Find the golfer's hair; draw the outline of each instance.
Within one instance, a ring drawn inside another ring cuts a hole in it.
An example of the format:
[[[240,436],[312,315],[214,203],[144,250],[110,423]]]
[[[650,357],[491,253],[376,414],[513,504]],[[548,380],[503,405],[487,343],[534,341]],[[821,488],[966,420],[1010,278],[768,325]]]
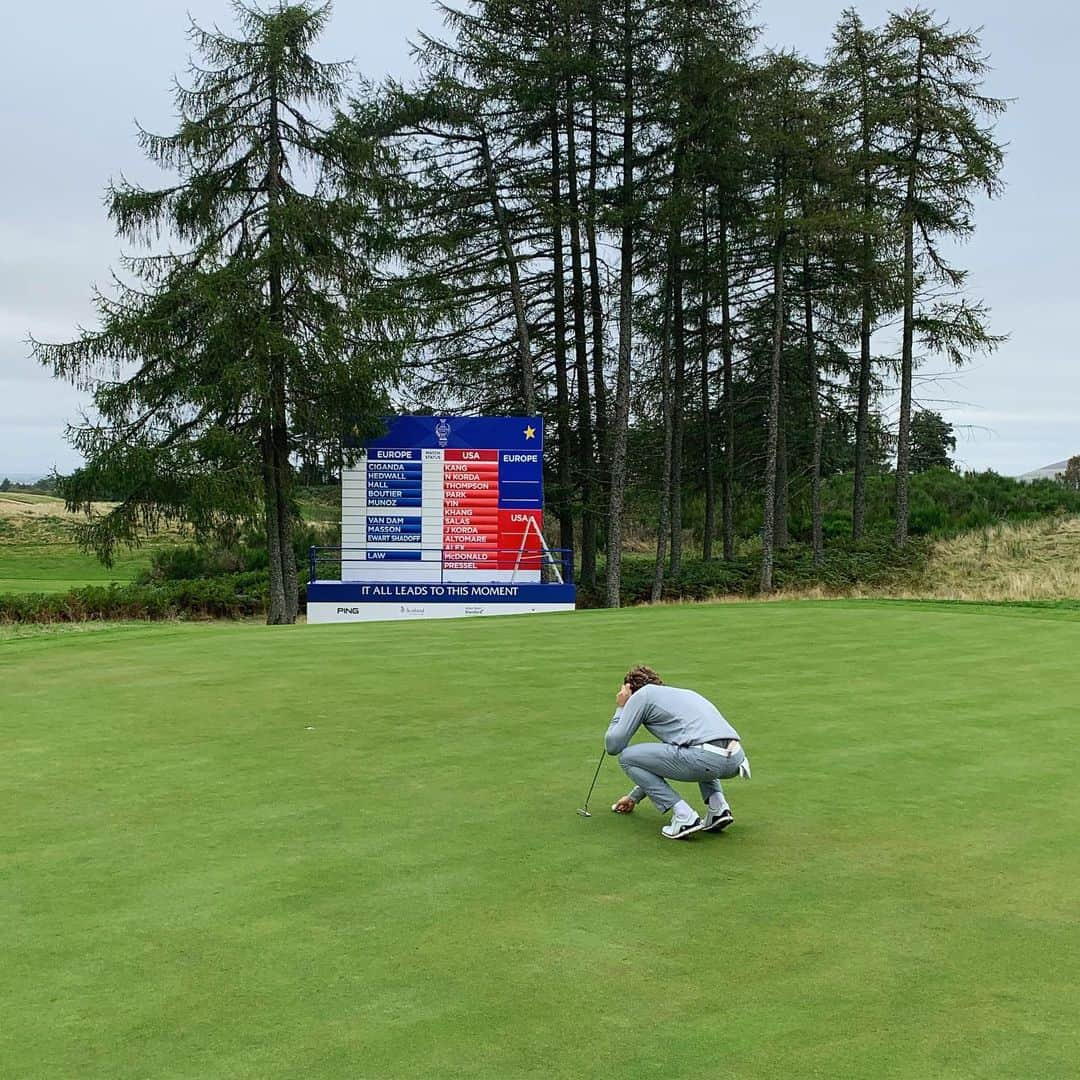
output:
[[[646,685],[663,685],[663,680],[654,670],[647,666],[635,666],[627,672],[624,678],[624,683],[630,686],[632,692],[636,692]]]

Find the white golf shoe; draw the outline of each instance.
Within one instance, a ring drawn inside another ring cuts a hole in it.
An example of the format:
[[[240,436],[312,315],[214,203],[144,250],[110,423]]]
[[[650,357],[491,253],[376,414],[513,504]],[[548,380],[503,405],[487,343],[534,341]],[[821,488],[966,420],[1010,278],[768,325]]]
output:
[[[675,812],[670,823],[662,827],[661,832],[663,837],[671,839],[682,839],[687,838],[702,828],[704,823],[699,816],[692,811],[688,816],[678,816]]]
[[[708,810],[701,831],[706,832],[721,832],[733,823],[734,819],[730,807],[725,807],[718,811]]]

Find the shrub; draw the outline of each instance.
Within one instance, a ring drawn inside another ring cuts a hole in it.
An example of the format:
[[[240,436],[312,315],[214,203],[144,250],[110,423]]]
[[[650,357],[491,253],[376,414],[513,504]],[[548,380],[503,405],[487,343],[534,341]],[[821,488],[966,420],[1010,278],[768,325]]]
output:
[[[264,537],[252,530],[231,545],[206,543],[162,547],[152,554],[150,567],[137,578],[140,584],[158,584],[166,582],[217,578],[224,575],[267,571],[269,563]],[[340,527],[336,525],[305,523],[294,530],[294,549],[301,582],[307,582],[308,551],[311,546],[335,546],[339,543]]]
[[[914,576],[925,565],[930,543],[919,539],[912,540],[901,552],[895,549],[886,535],[874,535],[857,542],[844,538],[826,548],[823,565],[814,566],[812,550],[804,544],[794,544],[777,553],[774,578],[777,589],[805,589],[819,586],[837,591],[858,587],[879,588],[900,584]],[[753,596],[759,592],[760,552],[755,545],[748,545],[749,549],[733,561],[690,559],[684,561],[681,573],[675,578],[665,576],[662,600],[704,600],[725,596]],[[622,563],[621,602],[626,606],[651,600],[655,561],[648,557],[624,555]],[[578,587],[579,607],[601,607],[604,598],[602,586],[595,590]]]
[[[60,594],[0,594],[0,622],[12,623],[185,618],[235,618],[258,615],[266,611],[268,595],[266,574],[248,572],[207,579],[196,579],[153,585],[130,585],[88,586]]]

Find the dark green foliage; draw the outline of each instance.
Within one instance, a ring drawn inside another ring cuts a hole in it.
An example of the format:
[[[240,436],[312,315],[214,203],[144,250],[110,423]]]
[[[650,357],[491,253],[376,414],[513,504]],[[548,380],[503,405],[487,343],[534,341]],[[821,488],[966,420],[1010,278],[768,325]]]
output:
[[[820,587],[833,592],[853,588],[879,589],[899,586],[913,580],[925,562],[928,546],[922,541],[910,543],[901,551],[894,550],[887,533],[871,535],[859,541],[852,541],[841,531],[826,550],[821,564],[816,566],[812,546],[795,542],[777,553],[773,585],[776,589],[797,591]],[[756,551],[726,561],[685,559],[680,574],[665,579],[662,599],[669,601],[700,601],[723,597],[752,597],[760,593],[760,553]],[[653,561],[645,557],[628,555],[623,557],[622,604],[628,605],[648,602],[652,599]],[[596,591],[579,589],[579,607],[602,606]]]
[[[265,540],[259,533],[252,531],[230,545],[214,543],[179,545],[160,548],[152,554],[150,568],[137,578],[139,584],[157,584],[184,580],[209,579],[238,573],[267,572],[269,559]],[[306,582],[308,571],[308,554],[310,547],[334,547],[340,543],[340,526],[325,524],[308,524],[293,531],[294,554],[301,582]]]
[[[12,481],[5,477],[0,484],[0,491],[6,492],[8,491],[35,494],[53,495],[57,493],[58,480],[62,479],[53,473],[30,483],[21,483]]]
[[[1062,478],[1064,484],[1070,491],[1080,493],[1080,454],[1070,458],[1067,463],[1065,471]]]
[[[137,584],[145,585],[184,580],[215,578],[249,569],[246,551],[238,547],[228,550],[217,546],[191,544],[165,547],[153,553],[150,567],[138,576]],[[263,557],[261,569],[265,569],[265,546],[262,550]]]
[[[199,58],[190,65],[187,85],[176,84],[177,130],[164,136],[139,129],[139,142],[148,158],[177,178],[173,185],[154,191],[121,181],[108,187],[107,206],[118,235],[145,249],[165,235],[170,243],[125,260],[126,279],[115,278],[113,293],[94,296],[101,326],[63,345],[34,342],[35,355],[59,377],[90,386],[99,420],[75,427],[71,441],[88,461],[61,488],[73,509],[111,494],[119,505],[84,525],[81,539],[107,562],[117,544],[134,543],[160,522],[187,521],[200,537],[232,532],[239,521],[260,524],[266,531],[272,598],[270,622],[291,622],[295,616],[296,568],[291,556],[294,514],[292,454],[310,460],[350,426],[358,436],[377,432],[407,319],[407,307],[388,301],[394,290],[374,270],[388,252],[391,217],[369,180],[373,161],[362,143],[342,139],[318,122],[336,104],[348,74],[348,65],[319,63],[309,53],[329,19],[329,6],[280,3],[268,11],[234,2],[239,32],[236,37],[191,25],[190,37]]]
[[[1021,523],[1061,514],[1080,514],[1080,493],[1058,481],[1044,480],[1029,484],[991,472],[961,474],[941,465],[912,476],[910,491],[910,529],[915,541],[898,550],[890,542],[895,516],[895,479],[890,471],[866,477],[866,534],[858,541],[851,541],[853,473],[832,475],[822,487],[824,537],[827,541],[820,567],[814,567],[809,492],[805,481],[794,488],[790,524],[793,543],[777,554],[775,582],[776,588],[841,590],[852,587],[880,589],[911,582],[926,557],[926,542],[1005,522]],[[723,562],[688,559],[679,575],[664,582],[663,599],[705,599],[715,596],[752,596],[758,592],[756,574],[761,562],[756,539],[762,527],[760,501],[749,497],[737,504],[737,530],[744,552]],[[653,562],[640,555],[625,555],[623,603],[641,603],[652,599]],[[629,515],[647,522],[656,496],[655,487],[637,487]],[[702,501],[697,495],[687,502],[686,526],[696,538],[703,527]],[[596,592],[579,588],[582,606],[600,606]]]
[[[1080,514],[1080,492],[1070,491],[1058,481],[1042,480],[1029,484],[991,472],[961,474],[940,466],[911,477],[910,499],[911,531],[914,535],[946,537],[968,530],[1004,522],[1019,523],[1061,513]],[[867,478],[867,519],[869,532],[888,530],[895,511],[895,483],[890,473]],[[826,532],[831,539],[843,536],[850,528],[850,508],[852,477],[846,474],[831,479],[825,486]],[[804,535],[809,525],[805,517],[797,517],[792,527],[796,535]]]
[[[45,623],[108,620],[137,620],[191,618],[237,618],[261,615],[266,611],[268,598],[268,577],[265,571],[234,574],[205,579],[174,581],[156,585],[114,585],[103,587],[85,587],[62,594],[0,594],[0,623]]]
[[[120,183],[109,188],[108,209],[120,235],[138,244],[168,232],[180,250],[130,259],[115,295],[97,297],[102,327],[65,346],[35,346],[59,376],[91,382],[101,420],[73,433],[89,463],[61,486],[70,506],[109,496],[120,504],[85,529],[83,539],[104,557],[165,519],[192,525],[197,545],[154,568],[163,579],[264,565],[270,572],[272,622],[292,620],[303,549],[292,533],[300,514],[331,522],[335,508],[295,484],[323,485],[340,465],[339,436],[348,416],[359,439],[374,432],[391,396],[409,410],[536,411],[547,419],[548,499],[561,546],[576,546],[586,594],[591,594],[605,546],[612,603],[618,598],[624,517],[630,546],[657,538],[653,589],[661,596],[667,549],[675,588],[692,591],[741,583],[740,547],[759,537],[762,585],[786,585],[799,544],[809,542],[822,575],[833,573],[824,547],[877,532],[891,513],[897,543],[1013,511],[935,476],[956,446],[949,424],[913,401],[914,374],[925,355],[959,363],[999,342],[955,257],[956,242],[972,235],[977,198],[999,193],[1002,152],[992,129],[1005,104],[982,93],[987,64],[977,35],[910,8],[876,29],[844,11],[823,65],[792,52],[757,52],[752,6],[742,0],[561,0],[524,4],[482,0],[443,7],[445,37],[419,40],[415,85],[357,86],[347,114],[334,113],[347,71],[309,56],[330,8],[278,2],[269,11],[237,4],[238,37],[191,28],[200,63],[175,95],[180,126],[172,135],[139,134],[147,155],[179,179],[158,192]],[[683,581],[683,540],[709,554],[720,537],[730,574]],[[266,541],[238,554],[236,534],[262,528]],[[881,405],[900,383],[899,432]],[[903,326],[903,341],[878,354],[888,326]]]

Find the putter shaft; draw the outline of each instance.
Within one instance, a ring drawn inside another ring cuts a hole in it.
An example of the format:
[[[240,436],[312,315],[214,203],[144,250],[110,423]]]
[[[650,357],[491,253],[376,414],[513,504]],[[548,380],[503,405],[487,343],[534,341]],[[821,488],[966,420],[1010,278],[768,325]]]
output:
[[[585,817],[591,817],[592,815],[588,810],[588,806],[601,768],[607,752],[602,753],[599,761],[583,807],[578,809],[578,814]]]

